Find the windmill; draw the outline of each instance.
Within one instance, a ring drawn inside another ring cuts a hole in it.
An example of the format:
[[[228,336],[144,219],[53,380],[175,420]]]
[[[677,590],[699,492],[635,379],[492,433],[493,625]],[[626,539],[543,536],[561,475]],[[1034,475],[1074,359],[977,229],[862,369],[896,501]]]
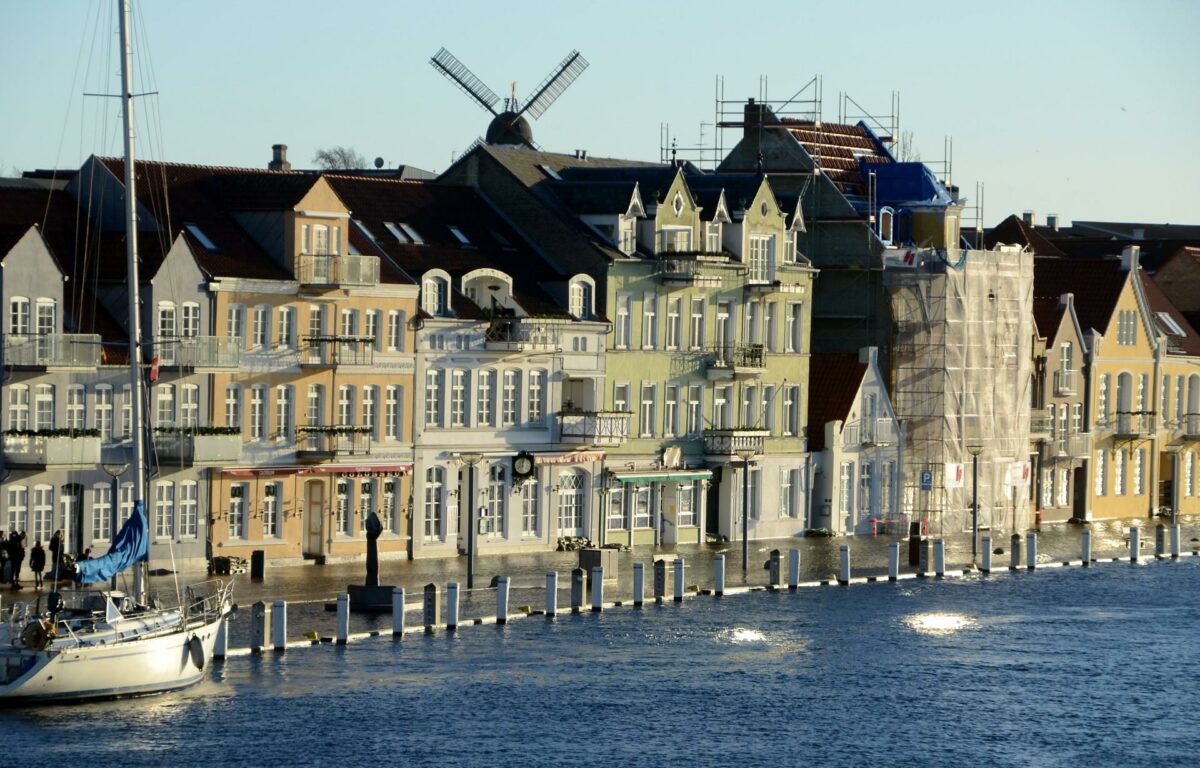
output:
[[[578,51],[572,51],[545,80],[538,85],[532,97],[521,106],[518,101],[515,81],[512,85],[510,98],[504,99],[504,111],[496,111],[501,98],[445,48],[441,48],[430,60],[430,64],[476,101],[494,116],[483,140],[489,144],[523,145],[533,147],[532,130],[524,115],[528,114],[537,120],[587,67],[588,63]]]

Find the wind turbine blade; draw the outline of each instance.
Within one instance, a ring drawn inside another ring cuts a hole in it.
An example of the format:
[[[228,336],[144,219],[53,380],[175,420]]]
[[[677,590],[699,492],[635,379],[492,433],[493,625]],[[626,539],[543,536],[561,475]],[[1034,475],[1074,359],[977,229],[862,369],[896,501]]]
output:
[[[495,105],[500,102],[500,97],[488,87],[463,64],[445,48],[441,48],[430,60],[432,66],[443,74],[462,90],[477,101],[488,111],[496,115]]]
[[[582,57],[578,51],[572,51],[561,63],[556,71],[542,82],[519,114],[527,112],[535,118],[539,118],[588,66],[588,61]]]

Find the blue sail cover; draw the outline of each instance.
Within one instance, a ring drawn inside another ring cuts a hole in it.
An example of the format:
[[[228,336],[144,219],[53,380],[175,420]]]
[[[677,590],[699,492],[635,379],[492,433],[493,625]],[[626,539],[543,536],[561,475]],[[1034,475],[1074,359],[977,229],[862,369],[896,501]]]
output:
[[[122,527],[106,554],[97,558],[79,561],[74,581],[81,584],[89,584],[107,581],[138,562],[148,560],[148,524],[144,510],[144,502],[140,500],[135,503],[134,512]]]

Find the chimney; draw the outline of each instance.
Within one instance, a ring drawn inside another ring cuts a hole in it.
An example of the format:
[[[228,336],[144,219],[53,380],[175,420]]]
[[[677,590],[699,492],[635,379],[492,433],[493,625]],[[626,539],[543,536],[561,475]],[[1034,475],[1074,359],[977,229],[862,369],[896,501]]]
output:
[[[1035,211],[1031,210],[1025,210],[1022,215],[1022,219],[1025,224],[1031,226],[1035,226],[1036,218]]]
[[[1046,219],[1046,226],[1055,231],[1058,231],[1058,214],[1047,214]]]
[[[1131,245],[1124,248],[1121,255],[1121,266],[1124,271],[1134,271],[1138,269],[1139,265],[1139,261],[1140,247],[1135,245]]]
[[[268,170],[277,171],[291,171],[291,165],[287,160],[287,145],[283,144],[272,145],[273,159],[267,166]]]
[[[1135,240],[1145,240],[1145,229],[1140,227],[1133,229],[1132,234],[1132,238]]]

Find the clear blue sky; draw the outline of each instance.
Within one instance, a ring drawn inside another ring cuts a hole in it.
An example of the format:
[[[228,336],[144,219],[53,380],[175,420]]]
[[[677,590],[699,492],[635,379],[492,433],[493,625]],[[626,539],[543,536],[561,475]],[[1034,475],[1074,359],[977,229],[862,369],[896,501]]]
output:
[[[141,104],[161,128],[141,132],[156,160],[264,167],[273,143],[287,143],[295,165],[308,166],[318,147],[350,145],[363,155],[440,171],[486,129],[489,116],[430,67],[427,60],[443,44],[502,96],[514,79],[524,95],[572,49],[579,49],[592,65],[534,126],[535,138],[545,149],[653,160],[659,156],[660,123],[669,123],[683,145],[697,142],[701,122],[712,122],[715,76],[722,75],[729,100],[758,94],[760,76],[768,76],[770,98],[786,98],[817,74],[823,75],[825,120],[834,120],[842,90],[872,112],[888,112],[892,90],[901,94],[901,123],[926,161],[942,160],[944,136],[954,137],[954,181],[971,197],[977,181],[986,183],[986,223],[1026,209],[1074,218],[1200,223],[1200,154],[1193,128],[1200,123],[1200,66],[1192,50],[1200,22],[1200,3],[1193,0],[1010,0],[984,3],[762,0],[751,4],[720,2],[443,2],[272,0],[138,0],[149,42],[157,97]],[[114,0],[6,1],[0,11],[0,172],[75,165],[92,152],[121,152],[115,100],[83,99],[80,93],[116,88]],[[97,14],[106,22],[93,33]]]

